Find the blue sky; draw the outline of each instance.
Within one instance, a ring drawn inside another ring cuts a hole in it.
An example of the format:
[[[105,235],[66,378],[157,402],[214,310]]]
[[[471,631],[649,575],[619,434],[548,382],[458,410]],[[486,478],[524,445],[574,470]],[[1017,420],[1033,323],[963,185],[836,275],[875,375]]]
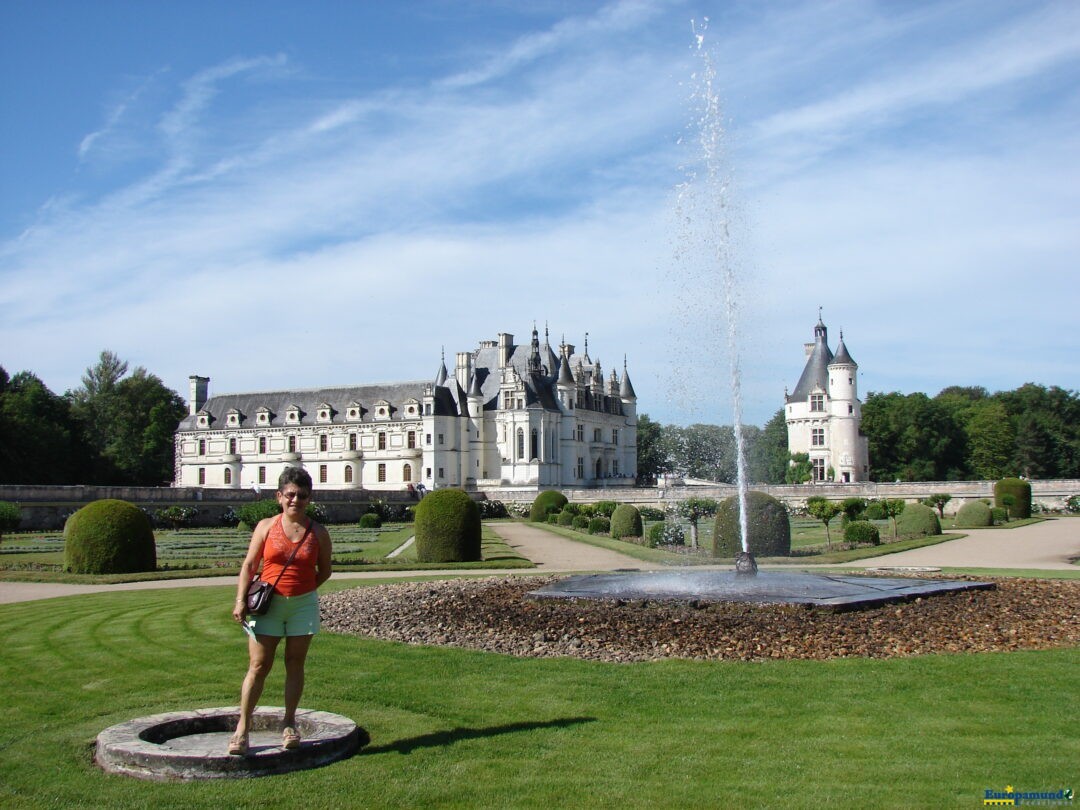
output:
[[[731,231],[724,256],[736,276],[744,422],[763,424],[797,381],[820,306],[834,347],[840,331],[861,372],[861,391],[935,392],[952,383],[1008,390],[1028,381],[1080,388],[1077,259],[1080,254],[1080,4],[1073,2],[697,2],[631,0],[607,2],[157,2],[5,0],[0,9],[0,363],[8,372],[32,369],[56,392],[73,387],[105,347],[152,370],[185,397],[189,373],[207,375],[216,393],[431,378],[441,359],[506,330],[525,342],[533,325],[583,347],[609,371],[627,364],[643,410],[662,422],[732,422],[720,272],[698,243],[720,217]],[[696,125],[706,63],[723,107],[722,206],[704,183]]]

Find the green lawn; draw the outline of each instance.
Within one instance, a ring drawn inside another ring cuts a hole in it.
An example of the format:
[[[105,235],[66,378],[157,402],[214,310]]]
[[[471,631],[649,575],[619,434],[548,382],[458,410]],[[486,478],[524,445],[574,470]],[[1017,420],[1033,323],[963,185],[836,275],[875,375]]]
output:
[[[438,807],[957,807],[978,806],[985,789],[1055,790],[1074,785],[1080,745],[1074,726],[1080,707],[1080,650],[936,656],[886,661],[725,663],[669,662],[623,665],[557,659],[531,660],[442,648],[423,648],[324,634],[313,643],[304,706],[349,715],[369,732],[372,744],[359,756],[321,769],[255,780],[157,784],[101,773],[91,763],[93,736],[111,724],[163,711],[235,704],[246,661],[244,636],[228,616],[233,594],[231,587],[117,592],[0,606],[0,618],[7,630],[0,672],[6,685],[4,722],[0,727],[0,805],[7,808]],[[280,706],[281,665],[270,676],[265,703]],[[354,587],[357,583],[331,580],[331,587]]]

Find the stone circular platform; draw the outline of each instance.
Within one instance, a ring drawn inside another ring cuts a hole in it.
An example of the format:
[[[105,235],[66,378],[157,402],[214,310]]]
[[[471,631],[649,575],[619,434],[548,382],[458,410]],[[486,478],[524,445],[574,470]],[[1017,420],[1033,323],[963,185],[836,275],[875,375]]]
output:
[[[286,750],[281,747],[281,732],[284,709],[280,707],[264,707],[257,709],[253,717],[249,753],[245,756],[230,756],[226,751],[239,717],[239,708],[235,706],[166,713],[140,718],[107,728],[97,736],[95,762],[107,772],[154,780],[181,780],[255,777],[317,767],[350,757],[369,742],[368,734],[347,717],[326,712],[298,710],[295,726],[303,739],[298,749]]]

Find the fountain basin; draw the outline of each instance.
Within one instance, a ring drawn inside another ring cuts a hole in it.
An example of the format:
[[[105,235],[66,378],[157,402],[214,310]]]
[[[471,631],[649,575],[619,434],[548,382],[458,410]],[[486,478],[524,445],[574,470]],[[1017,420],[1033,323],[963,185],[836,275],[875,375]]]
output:
[[[751,577],[730,571],[696,571],[620,573],[573,576],[528,593],[531,598],[709,601],[797,604],[847,610],[957,591],[993,589],[994,583],[927,579],[761,571]]]
[[[347,717],[325,712],[299,710],[296,716],[296,727],[302,738],[299,749],[286,750],[281,747],[281,731],[284,709],[280,707],[264,707],[257,709],[253,716],[248,756],[230,756],[227,752],[228,742],[239,720],[239,707],[224,707],[161,714],[139,718],[107,728],[97,736],[95,762],[107,772],[151,780],[183,780],[255,777],[317,767],[349,757],[370,741],[367,733]]]

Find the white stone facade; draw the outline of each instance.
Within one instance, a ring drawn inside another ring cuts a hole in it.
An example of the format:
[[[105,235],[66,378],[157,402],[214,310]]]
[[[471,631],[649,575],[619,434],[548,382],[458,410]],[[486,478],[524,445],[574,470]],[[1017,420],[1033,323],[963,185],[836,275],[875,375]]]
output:
[[[814,481],[859,482],[868,481],[870,472],[866,437],[861,433],[861,402],[858,398],[857,365],[848,352],[841,334],[835,355],[828,347],[827,329],[820,319],[814,330],[815,342],[806,344],[806,365],[793,393],[785,396],[785,416],[788,432],[788,448],[790,453],[808,453]]]
[[[621,377],[613,371],[605,381],[599,361],[563,342],[557,354],[534,330],[529,346],[515,346],[512,334],[501,333],[496,341],[483,341],[475,351],[457,353],[453,374],[442,363],[434,380],[293,391],[208,396],[208,378],[192,376],[189,412],[176,431],[176,485],[181,486],[273,490],[284,467],[303,466],[318,487],[399,490],[422,485],[428,489],[450,486],[481,490],[500,486],[577,487],[633,485],[636,475],[636,397],[625,368]]]

